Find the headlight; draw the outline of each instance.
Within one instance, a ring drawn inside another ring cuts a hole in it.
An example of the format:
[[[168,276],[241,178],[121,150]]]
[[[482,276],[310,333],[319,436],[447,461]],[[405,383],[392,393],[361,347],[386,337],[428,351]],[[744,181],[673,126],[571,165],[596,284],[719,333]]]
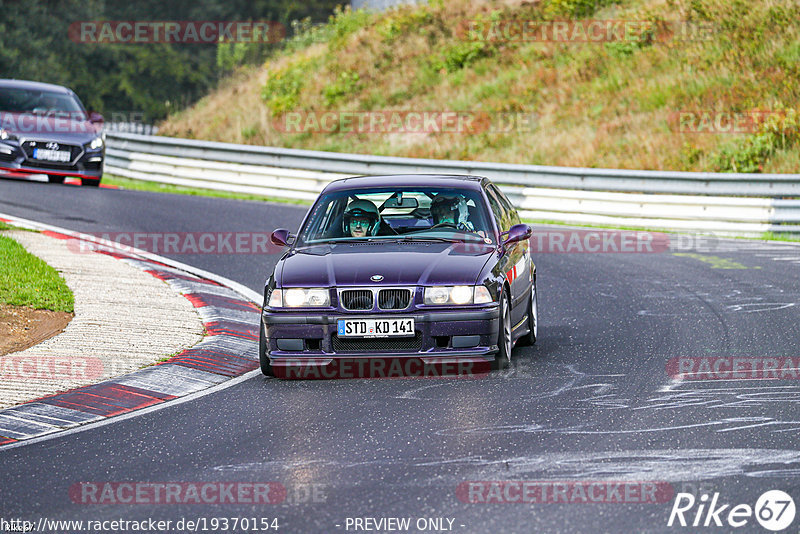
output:
[[[492,302],[493,300],[489,291],[485,286],[438,286],[425,288],[424,297],[424,303],[427,305],[454,305],[477,304],[484,304]]]
[[[330,306],[330,300],[329,291],[324,288],[294,288],[281,290],[276,288],[272,292],[267,306],[275,308],[280,307],[325,307]]]
[[[89,146],[89,148],[94,150],[102,148],[104,144],[102,137],[95,137],[91,142]]]
[[[17,140],[17,136],[11,133],[4,129],[0,129],[0,140]]]

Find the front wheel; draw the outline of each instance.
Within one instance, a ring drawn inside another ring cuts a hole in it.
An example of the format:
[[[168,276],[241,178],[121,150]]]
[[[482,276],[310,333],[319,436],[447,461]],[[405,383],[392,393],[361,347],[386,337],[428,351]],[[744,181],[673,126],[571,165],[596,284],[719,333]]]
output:
[[[53,175],[48,175],[48,182],[50,183],[63,184],[65,180],[65,176]]]
[[[492,363],[492,370],[501,370],[506,368],[510,362],[512,348],[510,306],[507,292],[502,291],[500,301],[500,322],[498,336],[498,350]]]
[[[274,373],[272,369],[270,360],[267,354],[267,344],[263,325],[260,324],[259,331],[260,329],[259,342],[259,351],[260,367],[263,375],[269,377],[274,377]]]
[[[100,179],[86,179],[82,178],[81,181],[82,186],[99,187],[100,181]]]

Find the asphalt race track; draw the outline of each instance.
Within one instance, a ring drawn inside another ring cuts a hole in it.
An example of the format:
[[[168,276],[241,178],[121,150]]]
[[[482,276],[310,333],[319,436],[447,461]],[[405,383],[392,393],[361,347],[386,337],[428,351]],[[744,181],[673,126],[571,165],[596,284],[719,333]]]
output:
[[[204,397],[116,423],[0,452],[0,517],[96,520],[171,520],[207,518],[277,518],[282,532],[353,532],[356,518],[411,518],[412,533],[420,518],[444,518],[443,523],[422,521],[419,526],[456,532],[697,532],[709,529],[666,526],[678,492],[718,497],[718,505],[730,504],[721,521],[736,504],[754,505],[766,490],[783,490],[800,503],[800,376],[790,368],[777,379],[677,379],[670,374],[678,357],[729,363],[735,358],[768,358],[779,362],[779,369],[800,359],[800,247],[744,240],[709,240],[703,248],[681,253],[534,253],[540,293],[541,336],[535,347],[517,347],[509,370],[482,378],[438,379],[283,381],[256,377]],[[279,226],[297,230],[306,207],[12,181],[0,181],[0,212],[84,232],[267,232]],[[86,504],[74,498],[74,486],[82,482],[279,482],[288,492],[281,504]],[[518,481],[557,482],[573,496],[546,503],[473,503],[462,490],[469,481]],[[164,255],[227,277],[259,292],[278,256],[237,254]],[[591,503],[573,495],[575,487],[599,482],[656,483],[662,497],[645,503],[607,493]],[[766,532],[753,517],[738,531]],[[685,513],[687,521],[694,521],[697,505]],[[797,532],[798,517],[787,532]],[[715,532],[734,530],[727,523]]]

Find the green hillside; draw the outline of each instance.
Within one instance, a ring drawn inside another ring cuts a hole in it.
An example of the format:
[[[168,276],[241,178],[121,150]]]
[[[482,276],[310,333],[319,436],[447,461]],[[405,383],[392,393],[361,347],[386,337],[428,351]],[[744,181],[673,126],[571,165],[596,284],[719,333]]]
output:
[[[308,27],[260,67],[241,70],[193,107],[171,116],[161,127],[164,135],[241,143],[384,155],[590,167],[787,173],[800,171],[800,140],[797,111],[800,106],[800,4],[794,0],[622,0],[558,0],[487,2],[453,0],[377,13],[338,11],[325,27]],[[457,112],[466,125],[436,131],[435,121],[416,129],[399,124],[416,112],[444,119],[446,112]],[[365,121],[376,128],[354,126],[351,121]]]

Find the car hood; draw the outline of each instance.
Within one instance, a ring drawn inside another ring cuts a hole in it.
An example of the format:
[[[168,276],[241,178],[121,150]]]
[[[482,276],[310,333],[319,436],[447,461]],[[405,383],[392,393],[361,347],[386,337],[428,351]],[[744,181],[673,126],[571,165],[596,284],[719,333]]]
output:
[[[101,126],[88,121],[61,117],[49,117],[26,114],[0,112],[0,128],[4,129],[20,138],[31,140],[43,140],[59,142],[67,144],[84,144],[89,142],[101,132]]]
[[[379,285],[390,286],[439,285],[471,285],[475,283],[484,266],[493,255],[495,248],[481,243],[451,243],[429,242],[404,243],[363,242],[355,243],[322,245],[293,250],[282,260],[275,272],[281,274],[279,282],[283,287],[330,287],[378,285],[370,278],[375,275],[384,276]]]

